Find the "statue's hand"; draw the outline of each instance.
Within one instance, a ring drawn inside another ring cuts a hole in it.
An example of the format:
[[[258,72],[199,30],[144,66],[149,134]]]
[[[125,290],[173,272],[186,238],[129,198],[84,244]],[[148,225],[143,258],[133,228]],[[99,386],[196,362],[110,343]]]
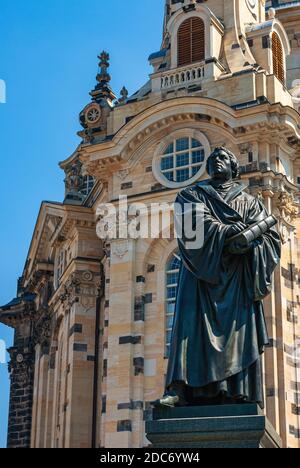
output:
[[[229,227],[227,231],[226,238],[227,239],[229,239],[233,237],[243,231],[247,228],[247,225],[242,222],[237,222],[237,223]]]
[[[261,244],[259,240],[254,240],[256,241],[252,241],[248,246],[242,246],[237,242],[233,242],[229,245],[227,250],[228,250],[229,253],[235,255],[241,255],[246,254],[250,252],[256,247]]]

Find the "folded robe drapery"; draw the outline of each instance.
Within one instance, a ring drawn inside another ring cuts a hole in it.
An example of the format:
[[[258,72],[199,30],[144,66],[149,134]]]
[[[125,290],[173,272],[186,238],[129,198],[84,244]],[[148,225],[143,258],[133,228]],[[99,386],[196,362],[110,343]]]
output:
[[[259,242],[249,253],[241,255],[233,255],[227,252],[224,246],[228,228],[239,221],[249,225],[268,217],[266,209],[258,199],[246,193],[242,184],[234,183],[224,199],[208,180],[181,191],[176,202],[181,205],[183,220],[186,208],[190,210],[191,204],[201,206],[204,225],[204,245],[196,250],[186,249],[186,243],[190,239],[180,238],[179,243],[182,265],[180,273],[166,384],[168,389],[175,383],[181,382],[194,389],[194,394],[203,397],[212,397],[223,391],[231,397],[243,397],[247,400],[262,403],[262,389],[260,361],[264,348],[268,343],[268,338],[263,309],[262,300],[271,292],[271,276],[280,259],[281,247],[280,237],[274,227],[260,238]],[[198,211],[194,210],[193,216],[198,216]]]

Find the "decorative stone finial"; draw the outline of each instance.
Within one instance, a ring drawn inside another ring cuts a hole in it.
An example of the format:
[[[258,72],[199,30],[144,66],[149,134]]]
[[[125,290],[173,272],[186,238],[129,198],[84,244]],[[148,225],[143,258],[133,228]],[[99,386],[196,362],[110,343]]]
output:
[[[96,77],[97,83],[94,89],[89,93],[92,98],[92,103],[89,103],[81,112],[79,117],[80,123],[85,130],[78,132],[78,135],[83,138],[84,142],[92,144],[95,140],[95,136],[104,132],[106,128],[108,115],[113,108],[116,97],[110,85],[111,77],[108,72],[110,56],[105,50],[98,56],[99,62],[99,66],[98,73]]]
[[[111,78],[107,70],[108,70],[109,66],[109,61],[110,57],[108,53],[104,51],[98,56],[98,57],[100,61],[99,64],[99,72],[96,77],[97,81],[101,84],[108,83],[110,82]]]
[[[94,90],[90,93],[94,101],[100,103],[103,99],[109,102],[110,106],[116,97],[111,88],[109,84],[111,80],[111,76],[108,72],[110,55],[104,51],[98,56],[99,62],[99,70],[96,78],[98,82]]]
[[[118,102],[121,104],[126,102],[128,97],[128,91],[124,85],[120,92],[121,97],[119,98]]]
[[[275,19],[276,15],[276,10],[274,8],[270,8],[268,11],[269,17],[269,19]]]

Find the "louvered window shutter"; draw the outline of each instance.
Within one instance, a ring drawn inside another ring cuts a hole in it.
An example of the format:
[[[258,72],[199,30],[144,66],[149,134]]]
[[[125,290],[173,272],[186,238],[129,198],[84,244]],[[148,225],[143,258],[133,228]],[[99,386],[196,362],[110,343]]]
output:
[[[194,17],[186,20],[182,23],[179,29],[178,34],[178,67],[182,66],[205,60],[205,26],[203,20],[199,18]]]
[[[274,32],[272,36],[272,42],[273,64],[273,72],[276,77],[284,84],[285,82],[285,77],[284,58],[284,54],[282,44],[280,39],[277,33]]]

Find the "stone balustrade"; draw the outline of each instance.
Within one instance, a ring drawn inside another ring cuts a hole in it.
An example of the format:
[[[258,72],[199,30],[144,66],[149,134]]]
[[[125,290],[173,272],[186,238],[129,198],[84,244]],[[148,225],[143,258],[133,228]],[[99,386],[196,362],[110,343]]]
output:
[[[201,82],[205,77],[205,63],[197,63],[189,66],[183,67],[168,71],[162,74],[161,79],[161,89],[164,90],[168,89],[181,87],[185,87],[191,84],[195,84]]]

